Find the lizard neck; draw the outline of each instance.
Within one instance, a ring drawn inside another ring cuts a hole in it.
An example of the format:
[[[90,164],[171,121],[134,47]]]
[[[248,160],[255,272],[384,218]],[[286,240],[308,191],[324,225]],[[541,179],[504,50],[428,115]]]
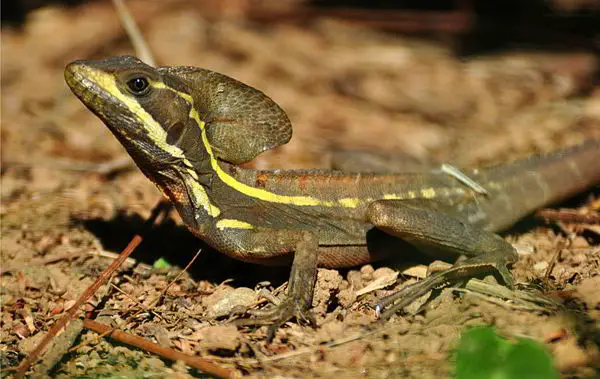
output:
[[[210,232],[218,220],[223,217],[223,212],[232,204],[243,202],[256,193],[256,189],[249,184],[256,175],[256,170],[246,169],[220,160],[210,161],[209,159],[195,160],[191,157],[184,162],[179,162],[170,166],[159,174],[149,177],[159,188],[164,195],[168,197],[175,206],[184,222],[192,232],[202,238]],[[185,163],[191,163],[191,168]]]

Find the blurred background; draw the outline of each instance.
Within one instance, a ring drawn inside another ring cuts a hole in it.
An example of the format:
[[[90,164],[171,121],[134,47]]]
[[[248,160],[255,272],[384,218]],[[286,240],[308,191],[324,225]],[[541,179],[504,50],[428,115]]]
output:
[[[263,90],[288,112],[296,129],[291,144],[281,150],[286,158],[274,162],[275,167],[327,167],[327,152],[339,148],[403,152],[416,157],[450,160],[460,164],[477,164],[513,151],[521,153],[550,147],[553,141],[582,139],[587,119],[599,117],[595,97],[598,81],[598,53],[600,49],[600,2],[590,0],[486,1],[322,1],[277,0],[187,1],[127,1],[159,65],[194,65],[222,72]],[[55,149],[49,156],[94,160],[115,156],[121,150],[105,129],[71,97],[62,81],[62,68],[71,60],[134,53],[109,1],[59,1],[21,0],[2,3],[3,137],[12,159],[33,161]],[[34,139],[39,149],[12,150],[13,138]],[[13,125],[27,123],[30,133],[12,133]],[[269,155],[256,163],[272,166]],[[78,126],[74,132],[69,124],[76,120]],[[37,134],[41,126],[47,133]],[[41,112],[53,117],[39,117]]]
[[[262,155],[247,166],[261,168],[329,168],[332,152],[339,150],[360,150],[408,156],[416,160],[447,161],[462,166],[491,164],[600,137],[600,2],[596,0],[442,0],[438,1],[284,0],[126,0],[159,65],[193,65],[221,72],[262,90],[283,107],[295,127],[291,143]],[[139,228],[161,194],[137,169],[107,128],[72,95],[63,80],[64,66],[74,59],[95,59],[135,53],[110,1],[11,0],[1,2],[1,180],[2,252],[4,262],[15,267],[34,260],[94,249],[119,251]],[[6,290],[0,339],[4,345],[0,356],[8,366],[17,363],[27,351],[25,343],[53,317],[57,300],[48,293],[34,297],[35,289],[58,286],[61,299],[73,299],[109,261],[70,255],[53,266],[1,278]],[[200,244],[173,220],[157,232],[136,258],[149,262],[165,256],[183,266]],[[220,257],[217,264],[195,263],[204,272],[200,278],[213,280],[193,288],[207,288],[239,274],[251,276],[250,284],[260,281],[271,268],[262,273]],[[541,275],[532,268],[550,255],[561,233],[524,234],[522,240],[548,254],[526,257],[514,273],[520,279]],[[502,325],[516,328],[513,332],[543,335],[546,319],[514,320],[506,315],[497,317]],[[576,264],[568,260],[560,265],[562,281],[589,275],[599,267],[585,257]],[[435,340],[414,353],[446,351],[455,334],[431,337]],[[37,316],[34,330],[27,331],[22,304],[28,304]],[[382,356],[373,360],[384,367],[394,364],[383,351],[370,347]],[[404,349],[417,349],[417,337],[400,341]],[[141,291],[152,279],[135,285]],[[586,356],[573,341],[570,348]],[[353,354],[342,351],[340,362]]]

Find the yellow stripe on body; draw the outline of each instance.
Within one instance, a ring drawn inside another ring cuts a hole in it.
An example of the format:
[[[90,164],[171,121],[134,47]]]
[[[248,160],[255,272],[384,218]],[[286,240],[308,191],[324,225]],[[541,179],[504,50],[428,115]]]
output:
[[[421,193],[423,197],[423,198],[428,199],[434,198],[436,194],[436,193],[435,189],[431,188],[423,188],[425,189],[421,189]]]
[[[222,220],[218,220],[216,224],[216,228],[220,230],[227,229],[253,229],[253,225],[249,223],[242,221],[234,219],[220,219]]]
[[[186,182],[190,187],[193,196],[195,200],[194,204],[200,204],[205,210],[208,215],[212,217],[216,217],[220,215],[220,210],[218,207],[211,203],[207,193],[204,187],[196,180],[190,180],[192,181]]]
[[[412,199],[416,198],[416,193],[413,191],[409,191],[403,194],[387,194],[383,195],[383,200],[397,200]]]
[[[327,201],[308,196],[290,196],[277,194],[261,189],[250,186],[240,182],[224,171],[219,165],[206,134],[205,122],[202,121],[194,105],[193,98],[188,94],[177,90],[168,86],[161,82],[152,82],[152,85],[158,88],[170,90],[177,94],[190,104],[190,112],[189,116],[196,121],[201,130],[201,137],[210,159],[211,166],[218,176],[225,184],[248,196],[265,201],[302,206],[335,206],[340,203],[333,201]],[[361,199],[353,199],[358,201]]]
[[[152,82],[155,87],[172,91],[177,94],[190,104],[190,111],[189,116],[196,121],[200,128],[201,132],[201,138],[209,156],[211,166],[218,176],[225,184],[246,195],[263,201],[300,206],[314,206],[333,207],[340,206],[346,208],[356,208],[361,204],[372,202],[377,199],[367,198],[344,198],[336,200],[325,200],[309,196],[294,196],[277,194],[263,189],[253,187],[238,181],[233,177],[224,171],[219,165],[206,134],[205,122],[200,117],[195,107],[192,96],[167,86],[161,82]],[[413,190],[406,193],[398,193],[384,194],[381,199],[388,200],[394,200],[413,199],[418,196]],[[426,188],[420,190],[421,196],[427,199],[434,198],[436,193],[434,188]]]
[[[355,208],[359,205],[364,201],[369,201],[369,199],[362,199],[362,200],[358,198],[343,198],[338,200],[338,204],[344,207],[351,208]]]

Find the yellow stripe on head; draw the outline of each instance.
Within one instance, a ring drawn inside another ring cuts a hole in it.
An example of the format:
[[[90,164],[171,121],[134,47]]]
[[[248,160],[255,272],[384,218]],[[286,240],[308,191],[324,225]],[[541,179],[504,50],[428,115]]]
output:
[[[139,123],[144,125],[144,129],[149,137],[159,148],[175,158],[184,158],[184,154],[183,150],[176,146],[171,145],[167,143],[167,134],[163,127],[135,100],[135,98],[128,94],[124,94],[117,84],[116,78],[112,75],[103,71],[93,69],[83,66],[83,68],[86,72],[85,77],[94,82],[105,91],[115,98],[122,104],[137,118]],[[130,141],[136,143],[135,138]],[[154,85],[156,81],[151,84]]]
[[[93,83],[111,96],[123,106],[127,108],[132,117],[136,118],[135,123],[142,127],[146,135],[158,149],[162,150],[172,157],[180,159],[186,167],[185,173],[191,176],[192,180],[185,180],[189,188],[190,194],[194,199],[194,203],[202,207],[210,217],[217,217],[220,213],[220,209],[211,203],[206,191],[198,181],[198,174],[192,169],[193,165],[185,156],[184,152],[181,148],[167,143],[167,133],[163,127],[155,120],[153,116],[144,109],[136,99],[127,93],[124,93],[119,87],[115,76],[101,70],[98,70],[81,64],[77,69],[83,71],[78,74]],[[159,89],[164,88],[170,89],[160,82],[149,80],[150,84],[155,88]],[[141,143],[133,136],[128,136],[129,142],[135,144]],[[192,101],[191,97],[187,94],[179,93],[188,103]],[[123,128],[118,131],[126,136],[127,131]],[[97,111],[102,112],[103,108],[98,108]],[[93,96],[92,92],[88,96]]]

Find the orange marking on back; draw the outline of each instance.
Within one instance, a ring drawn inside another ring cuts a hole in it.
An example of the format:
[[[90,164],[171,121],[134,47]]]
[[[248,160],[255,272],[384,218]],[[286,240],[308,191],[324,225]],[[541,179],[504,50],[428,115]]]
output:
[[[266,174],[258,174],[256,177],[255,183],[255,187],[260,188],[265,188],[268,180],[268,175]]]
[[[308,175],[302,175],[297,178],[297,181],[298,187],[301,191],[305,191],[308,184],[311,182],[313,177],[312,177]]]

